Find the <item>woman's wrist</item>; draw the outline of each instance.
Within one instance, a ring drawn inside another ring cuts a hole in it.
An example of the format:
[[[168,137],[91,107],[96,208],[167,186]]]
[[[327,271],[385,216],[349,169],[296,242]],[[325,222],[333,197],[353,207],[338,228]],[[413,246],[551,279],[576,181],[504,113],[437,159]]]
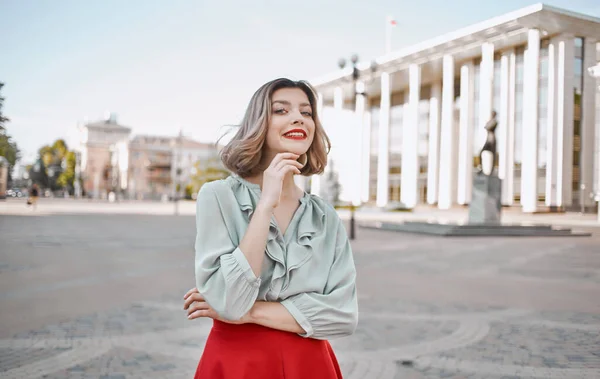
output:
[[[259,200],[255,210],[255,213],[261,213],[271,216],[273,212],[275,207],[269,205],[264,203]]]
[[[260,311],[261,303],[260,301],[256,301],[252,307],[244,317],[244,322],[247,323],[256,323],[260,316],[259,315]]]

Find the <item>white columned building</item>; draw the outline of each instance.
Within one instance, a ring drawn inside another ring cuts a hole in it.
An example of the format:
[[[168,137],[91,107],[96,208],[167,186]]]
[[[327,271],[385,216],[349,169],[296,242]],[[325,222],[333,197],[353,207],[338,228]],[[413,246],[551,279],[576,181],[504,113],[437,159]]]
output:
[[[525,213],[545,211],[595,211],[594,195],[600,191],[600,98],[596,79],[586,72],[600,61],[600,19],[591,16],[541,4],[535,4],[379,57],[372,62],[359,62],[360,81],[355,88],[349,85],[350,71],[341,70],[311,81],[318,91],[323,108],[343,108],[343,99],[365,92],[356,98],[355,117],[361,129],[357,131],[360,162],[356,168],[359,180],[352,201],[382,208],[399,204],[411,208],[421,205],[449,209],[456,206],[467,206],[471,200],[473,175],[478,170],[480,150],[486,137],[485,125],[495,110],[498,124],[496,131],[497,148],[496,171],[502,182],[502,205],[520,208]],[[318,193],[318,181],[313,178],[312,189]]]
[[[527,45],[524,60],[523,95],[522,134],[522,157],[521,180],[521,203],[524,212],[535,212],[537,209],[537,183],[538,161],[538,107],[539,83],[540,30],[536,29],[529,29],[527,32]]]
[[[428,153],[428,159],[427,196],[427,203],[433,205],[437,203],[438,198],[440,149],[440,127],[441,105],[441,82],[432,83],[429,116],[429,130]]]
[[[358,149],[360,160],[360,164],[357,168],[358,172],[355,178],[356,180],[355,188],[353,190],[352,201],[353,205],[358,206],[363,202],[368,202],[368,189],[369,167],[369,160],[370,146],[368,145],[369,139],[368,137],[370,129],[365,122],[365,108],[366,104],[365,97],[365,86],[363,81],[357,81],[355,87],[355,115],[361,130],[362,135],[360,136]],[[366,187],[363,183],[367,183]]]
[[[457,153],[455,149],[456,142],[456,138],[454,118],[454,59],[450,54],[443,57],[442,102],[440,156],[440,167],[438,205],[439,209],[446,209],[450,208],[455,199],[456,189],[456,170],[457,164],[455,164]]]
[[[409,208],[414,208],[418,202],[419,154],[418,156],[419,132],[419,105],[421,81],[420,80],[421,75],[420,68],[416,63],[409,66],[409,90],[408,111],[404,118],[402,151],[403,155],[401,163],[401,201],[403,205]]]
[[[458,166],[458,204],[463,205],[468,204],[471,197],[471,191],[473,168],[473,124],[474,86],[474,62],[468,62],[462,65],[460,73],[460,93],[465,95],[460,97],[460,116],[458,157],[459,161]]]
[[[389,73],[385,72],[381,76],[381,87],[379,125],[378,144],[379,148],[377,164],[377,193],[376,202],[377,206],[382,207],[386,206],[388,202],[389,192],[388,188],[389,178],[389,139],[391,92],[391,79]]]
[[[514,144],[507,141],[514,141],[515,135],[513,113],[514,115],[514,77],[515,73],[514,66],[514,50],[510,49],[502,53],[500,60],[500,97],[498,115],[498,129],[499,149],[498,176],[502,181],[502,205],[512,205],[513,202],[512,181],[514,173]]]

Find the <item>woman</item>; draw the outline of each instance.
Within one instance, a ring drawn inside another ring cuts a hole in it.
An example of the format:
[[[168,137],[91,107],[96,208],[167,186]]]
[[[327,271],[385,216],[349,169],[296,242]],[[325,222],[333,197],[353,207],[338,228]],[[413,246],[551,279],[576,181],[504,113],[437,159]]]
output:
[[[310,84],[278,78],[264,85],[253,95],[238,132],[221,152],[222,161],[233,174],[226,179],[207,183],[200,190],[197,199],[197,227],[195,268],[196,286],[184,296],[184,306],[190,318],[209,317],[214,321],[194,378],[205,379],[265,379],[342,378],[334,352],[326,340],[352,334],[357,326],[358,312],[355,282],[356,274],[350,245],[343,225],[334,209],[320,198],[306,193],[294,184],[294,174],[307,176],[324,172],[330,143],[318,118],[315,93]]]

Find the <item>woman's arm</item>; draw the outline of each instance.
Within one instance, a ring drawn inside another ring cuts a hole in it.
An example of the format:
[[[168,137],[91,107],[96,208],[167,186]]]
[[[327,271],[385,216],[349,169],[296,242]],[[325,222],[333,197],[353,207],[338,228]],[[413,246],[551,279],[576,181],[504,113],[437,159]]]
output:
[[[206,317],[235,324],[252,323],[279,330],[300,334],[305,332],[285,307],[281,304],[277,302],[269,302],[259,301],[255,303],[249,312],[237,321],[223,319],[204,299],[195,287],[188,291],[184,297],[184,307],[190,320],[202,317]]]
[[[248,258],[243,250],[232,241],[227,224],[233,221],[226,219],[233,216],[228,213],[223,213],[219,202],[236,200],[225,195],[228,189],[225,184],[216,182],[205,184],[198,193],[196,216],[195,267],[196,288],[203,296],[202,301],[206,301],[220,316],[232,320],[238,320],[250,310],[257,298],[261,281],[259,276],[254,273],[250,262],[254,254]],[[256,243],[260,243],[261,226],[268,232],[269,222],[260,212],[252,220],[246,234],[246,238],[255,235]],[[265,233],[263,247],[267,238]]]
[[[301,293],[289,297],[281,302],[305,332],[301,336],[319,339],[330,339],[354,334],[358,321],[358,306],[356,288],[356,272],[350,244],[343,224],[339,222],[336,241],[335,254],[332,266],[330,267],[326,285],[322,293],[314,292]]]
[[[263,175],[263,192],[243,237],[236,247],[230,236],[227,225],[235,215],[223,214],[217,194],[219,189],[210,183],[205,184],[199,192],[197,199],[197,208],[196,212],[197,228],[195,247],[196,256],[195,261],[196,287],[210,305],[221,317],[231,320],[238,320],[250,310],[257,298],[261,281],[260,278],[272,214],[279,201],[281,191],[282,181],[286,174],[300,171],[301,164],[295,160],[297,155],[290,153],[280,153],[273,160]],[[229,197],[220,201],[232,201]]]
[[[295,319],[281,303],[275,302],[269,302],[257,301],[250,311],[248,317],[248,322],[253,323],[274,329],[300,334],[306,333],[305,331],[298,323]]]

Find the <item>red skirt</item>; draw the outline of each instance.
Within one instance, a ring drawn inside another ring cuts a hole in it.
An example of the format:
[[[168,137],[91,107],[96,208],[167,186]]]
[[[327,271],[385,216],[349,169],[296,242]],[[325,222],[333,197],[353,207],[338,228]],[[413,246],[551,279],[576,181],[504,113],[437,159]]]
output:
[[[195,379],[304,379],[308,378],[321,379],[341,379],[342,375],[335,355],[328,341],[302,337],[294,333],[281,331],[254,324],[233,325],[215,320],[207,341],[195,375]]]

